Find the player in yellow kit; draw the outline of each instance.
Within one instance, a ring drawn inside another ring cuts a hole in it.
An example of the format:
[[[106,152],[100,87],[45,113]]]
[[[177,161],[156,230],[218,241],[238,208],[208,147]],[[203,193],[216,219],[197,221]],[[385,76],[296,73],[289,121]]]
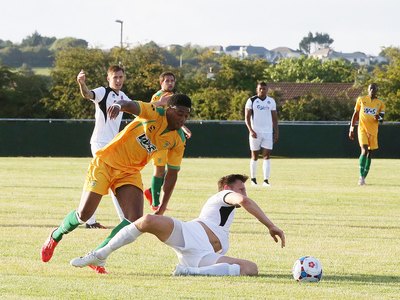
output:
[[[102,248],[121,229],[143,215],[143,186],[140,172],[158,151],[168,151],[169,168],[165,177],[164,192],[160,205],[155,213],[162,215],[165,211],[176,182],[181,161],[184,153],[185,143],[184,133],[181,128],[189,117],[191,106],[191,99],[187,96],[179,93],[169,97],[166,108],[157,107],[153,104],[136,101],[119,100],[108,109],[108,114],[111,119],[116,118],[121,110],[138,116],[108,144],[97,152],[89,166],[83,191],[78,209],[72,211],[65,217],[60,226],[53,231],[42,247],[41,256],[43,262],[48,262],[51,258],[55,248],[64,235],[72,231],[90,217],[96,209],[103,196],[107,194],[110,187],[116,195],[124,215],[125,219],[113,229],[111,233],[96,249]],[[96,270],[103,274],[106,270]]]
[[[360,176],[358,183],[360,185],[365,185],[365,180],[370,168],[372,155],[372,151],[378,149],[378,130],[379,122],[383,122],[385,111],[385,105],[381,100],[377,98],[378,87],[376,83],[371,83],[368,88],[368,95],[364,96],[358,98],[356,103],[351,121],[349,133],[349,138],[354,141],[354,127],[357,120],[359,121],[358,128],[358,139],[361,150],[361,154],[359,158]]]
[[[168,162],[168,151],[159,151],[153,156],[153,160],[154,170],[150,188],[145,190],[144,194],[146,198],[149,202],[151,206],[152,210],[156,211],[160,203],[159,198],[160,200],[161,189],[164,182],[165,171],[165,167]],[[172,95],[174,92],[176,80],[175,75],[171,72],[163,72],[159,77],[161,89],[152,96],[151,102],[153,103],[157,102],[161,106],[165,106],[165,102],[160,101],[161,97],[165,95]],[[186,137],[189,138],[191,137],[191,132],[186,126],[182,126],[182,130],[184,131]]]

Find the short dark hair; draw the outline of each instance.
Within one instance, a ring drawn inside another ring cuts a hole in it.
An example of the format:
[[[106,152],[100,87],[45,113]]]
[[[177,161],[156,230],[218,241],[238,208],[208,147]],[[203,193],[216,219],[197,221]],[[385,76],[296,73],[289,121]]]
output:
[[[225,185],[231,186],[229,185],[231,185],[238,180],[242,181],[244,183],[248,180],[248,176],[247,175],[237,174],[232,174],[224,176],[218,180],[218,191],[222,191],[223,190]]]
[[[374,82],[370,83],[372,84],[369,84],[368,88],[373,87],[376,89],[378,89],[378,84]]]
[[[263,81],[259,81],[257,84],[257,86],[267,86],[267,83]]]
[[[184,94],[180,94],[178,93],[173,95],[168,99],[167,104],[168,107],[175,106],[182,106],[191,109],[191,101],[190,97]]]
[[[122,71],[124,74],[125,72],[124,68],[118,65],[113,65],[109,67],[107,71],[107,73],[112,73],[120,71]]]
[[[171,76],[175,79],[174,80],[176,79],[175,75],[171,72],[170,71],[166,71],[166,72],[161,73],[159,77],[159,80],[160,84],[163,82],[166,76]]]

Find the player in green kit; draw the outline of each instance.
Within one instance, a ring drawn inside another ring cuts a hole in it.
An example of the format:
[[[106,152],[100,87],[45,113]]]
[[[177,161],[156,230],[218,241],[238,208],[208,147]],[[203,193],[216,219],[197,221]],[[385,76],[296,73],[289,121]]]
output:
[[[360,176],[358,183],[360,185],[365,185],[365,179],[367,176],[370,168],[372,155],[372,151],[378,149],[378,130],[379,122],[383,122],[385,111],[385,105],[381,100],[377,98],[378,87],[376,83],[371,83],[368,88],[368,95],[359,97],[356,103],[351,121],[349,133],[349,138],[354,141],[354,127],[357,120],[359,121],[358,128],[358,139],[361,150],[361,154],[359,158]]]
[[[165,167],[166,165],[170,168],[167,161],[168,151],[160,151],[153,156],[154,171],[153,175],[150,188],[144,191],[144,195],[149,202],[153,211],[157,211],[160,204],[160,196],[162,185],[163,187],[165,172]],[[175,75],[171,72],[163,72],[159,77],[161,89],[152,96],[151,103],[158,103],[162,96],[167,96],[174,93],[175,86],[176,80]],[[190,138],[191,134],[190,130],[186,126],[182,126],[182,129],[185,134],[186,138]],[[164,106],[162,103],[157,106]]]

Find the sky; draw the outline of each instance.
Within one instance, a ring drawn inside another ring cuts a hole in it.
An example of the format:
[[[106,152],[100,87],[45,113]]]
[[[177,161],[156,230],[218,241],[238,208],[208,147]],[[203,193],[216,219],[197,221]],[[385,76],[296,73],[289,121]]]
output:
[[[71,37],[87,40],[90,47],[106,49],[120,45],[121,24],[114,21],[123,20],[123,45],[132,47],[152,41],[161,46],[172,44],[188,44],[204,46],[217,45],[225,46],[234,45],[244,45],[261,46],[270,50],[279,47],[289,47],[296,51],[301,40],[311,32],[327,33],[334,41],[331,47],[336,51],[347,53],[359,51],[372,55],[378,55],[383,47],[400,47],[400,0],[338,0],[332,1],[314,0],[184,0],[13,0],[1,4],[0,31],[0,39],[9,40],[17,44],[36,31],[43,36],[60,38]]]

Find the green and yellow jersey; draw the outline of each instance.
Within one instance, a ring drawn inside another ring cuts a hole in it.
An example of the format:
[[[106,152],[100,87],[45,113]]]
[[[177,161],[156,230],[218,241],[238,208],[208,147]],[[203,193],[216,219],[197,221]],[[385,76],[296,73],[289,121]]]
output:
[[[382,101],[377,98],[373,99],[369,95],[358,97],[355,107],[355,111],[359,112],[359,129],[362,129],[371,135],[378,135],[378,122],[375,117],[377,115],[381,113],[381,112],[385,113],[385,105]]]
[[[160,107],[156,108],[151,104],[138,101],[137,102],[140,107],[140,112],[137,117],[129,124],[106,146],[96,152],[97,156],[108,165],[116,169],[124,171],[128,173],[135,173],[141,170],[157,152],[161,152],[168,151],[168,165],[172,168],[179,169],[183,157],[185,146],[185,138],[182,129],[170,132],[167,128],[168,124],[165,109]]]
[[[150,102],[155,102],[160,100],[162,96],[170,94],[172,95],[173,94],[172,92],[168,92],[161,90],[160,90],[156,92],[152,97]]]

